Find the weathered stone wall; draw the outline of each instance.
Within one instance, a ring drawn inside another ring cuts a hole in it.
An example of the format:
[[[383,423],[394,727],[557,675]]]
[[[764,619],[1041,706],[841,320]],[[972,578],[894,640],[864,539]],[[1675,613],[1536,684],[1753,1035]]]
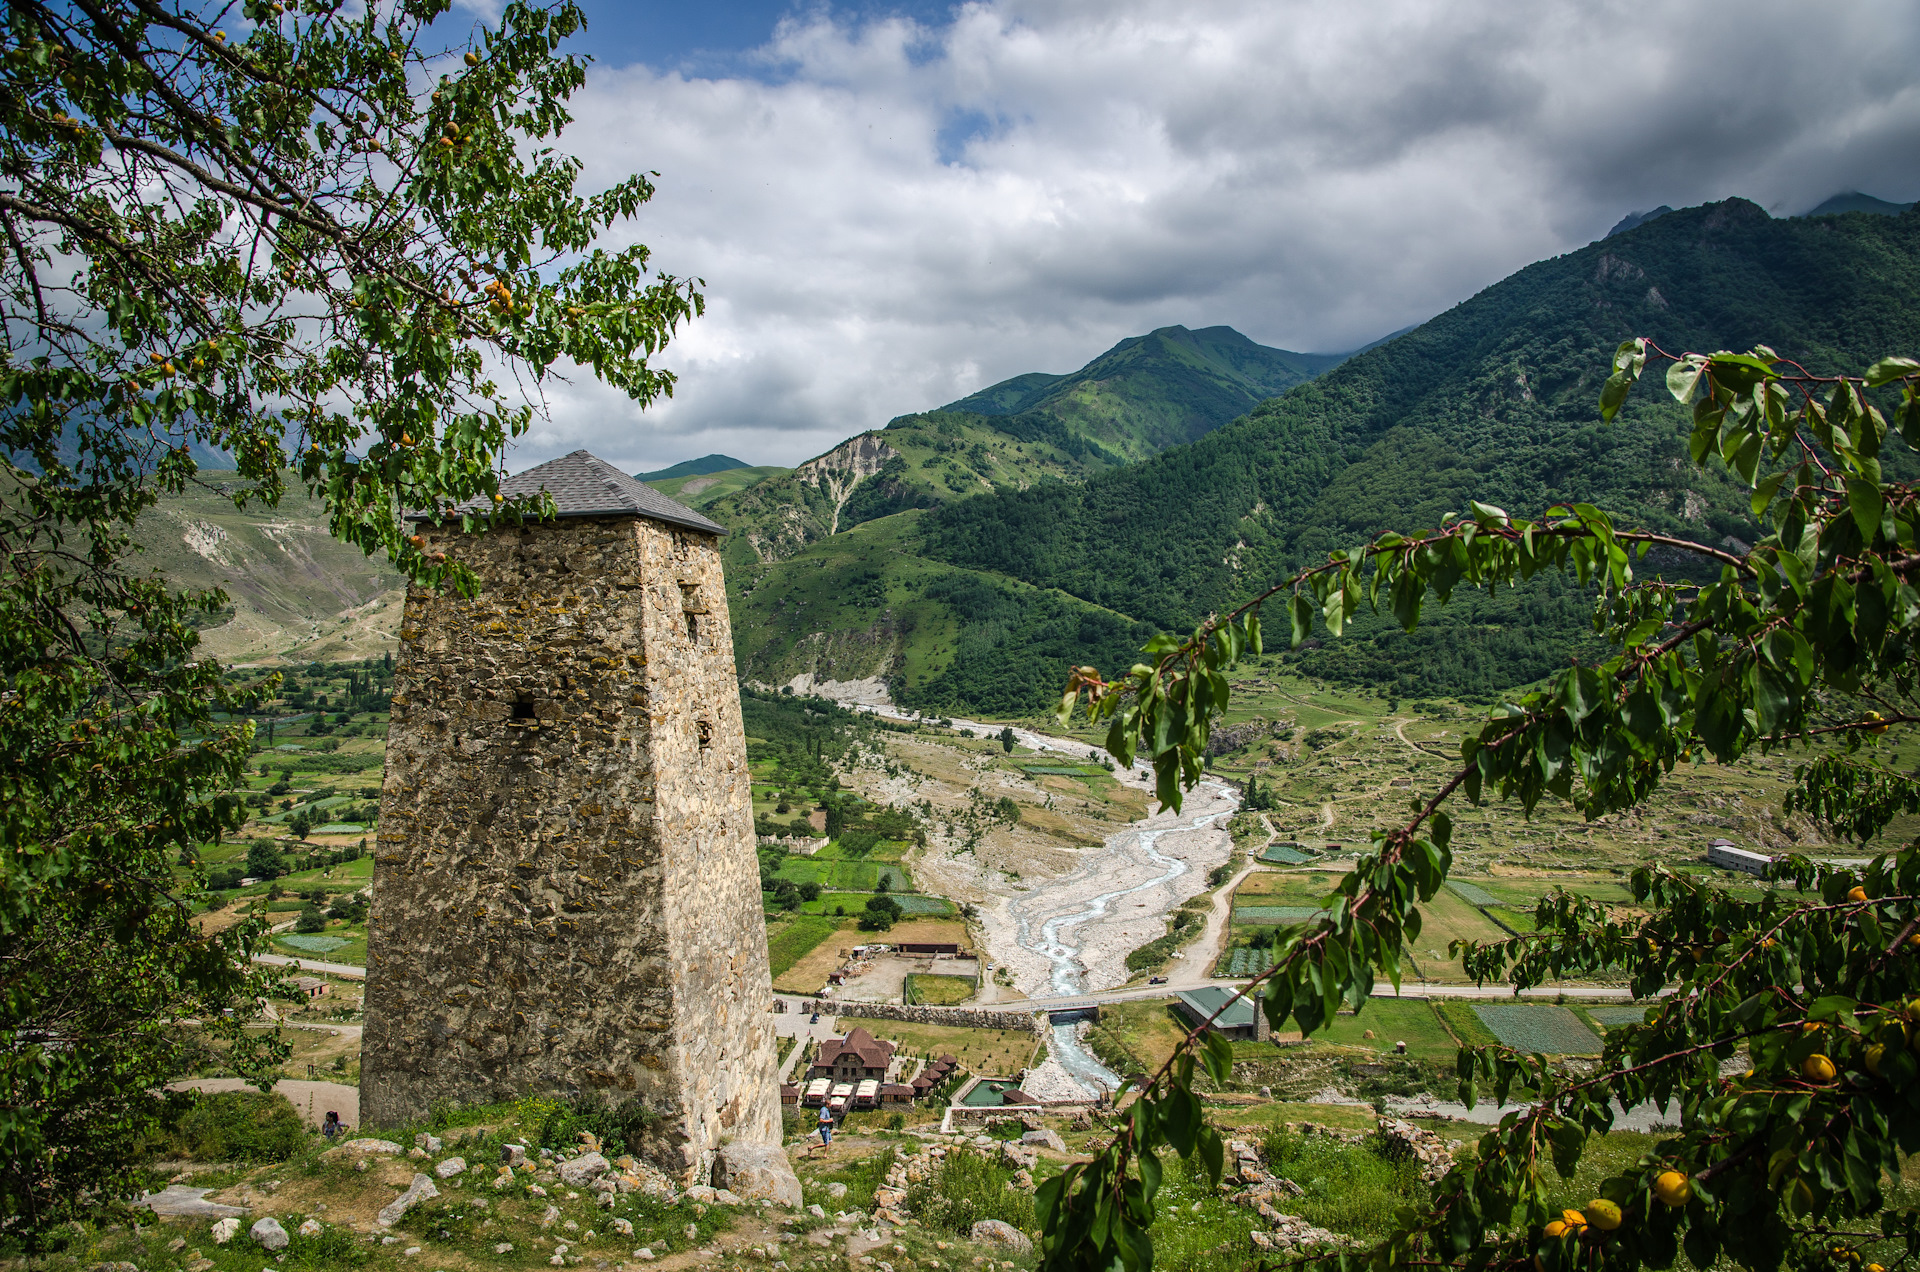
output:
[[[1044,1027],[1044,1017],[1022,1012],[1006,1012],[981,1009],[917,1006],[877,1003],[843,1002],[827,999],[823,1010],[839,1018],[896,1020],[911,1023],[971,1028],[1026,1030],[1037,1032]]]
[[[438,1098],[465,1102],[513,1098],[529,1091],[642,1100],[664,1116],[651,1156],[688,1183],[705,1179],[720,1137],[777,1144],[779,1119],[770,989],[744,745],[717,545],[710,536],[635,518],[571,518],[478,536],[423,528],[428,544],[473,566],[483,583],[476,598],[411,591],[402,625],[373,890],[362,1077],[362,1119],[388,1126],[422,1116]]]

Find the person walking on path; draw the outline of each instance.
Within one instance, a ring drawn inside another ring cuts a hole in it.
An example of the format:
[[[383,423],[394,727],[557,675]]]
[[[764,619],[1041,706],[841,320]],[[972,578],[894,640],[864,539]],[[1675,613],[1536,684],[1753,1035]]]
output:
[[[820,1109],[818,1118],[817,1127],[823,1148],[830,1148],[832,1134],[834,1126],[834,1117],[832,1111],[827,1105],[823,1104]]]

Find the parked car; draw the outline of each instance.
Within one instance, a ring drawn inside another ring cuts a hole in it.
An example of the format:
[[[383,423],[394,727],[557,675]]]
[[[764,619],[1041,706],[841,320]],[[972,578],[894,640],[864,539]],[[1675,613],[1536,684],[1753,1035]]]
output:
[[[1167,976],[1150,976],[1148,985],[1163,984],[1167,982]]]

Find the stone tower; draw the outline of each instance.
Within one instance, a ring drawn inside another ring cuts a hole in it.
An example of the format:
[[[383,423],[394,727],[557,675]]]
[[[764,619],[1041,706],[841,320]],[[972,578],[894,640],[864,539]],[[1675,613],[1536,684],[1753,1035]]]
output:
[[[503,482],[503,494],[551,493],[558,518],[478,535],[420,524],[428,548],[469,564],[483,582],[477,597],[410,590],[401,627],[374,874],[361,1087],[363,1121],[387,1127],[421,1117],[435,1101],[495,1101],[542,1093],[643,1101],[662,1116],[646,1154],[684,1182],[705,1182],[723,1138],[745,1145],[779,1145],[780,1113],[770,985],[744,739],[719,548],[725,530],[581,450]]]

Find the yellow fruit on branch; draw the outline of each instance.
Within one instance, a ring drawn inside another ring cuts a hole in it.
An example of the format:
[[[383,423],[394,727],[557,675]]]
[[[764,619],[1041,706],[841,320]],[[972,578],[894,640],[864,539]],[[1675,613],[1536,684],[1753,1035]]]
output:
[[[1867,711],[1866,720],[1870,722],[1867,727],[1867,731],[1876,735],[1885,734],[1889,726],[1884,722],[1884,718],[1878,711]]]
[[[1864,1054],[1864,1063],[1868,1071],[1875,1076],[1879,1076],[1886,1049],[1883,1045],[1875,1044],[1867,1048]]]
[[[1569,1230],[1575,1230],[1586,1227],[1587,1222],[1586,1217],[1579,1210],[1567,1209],[1562,1211],[1561,1219],[1567,1226]]]
[[[1562,1220],[1554,1220],[1545,1225],[1544,1234],[1548,1239],[1558,1239],[1565,1235],[1569,1228]]]
[[[1830,1082],[1835,1078],[1837,1071],[1831,1059],[1824,1055],[1816,1054],[1806,1058],[1801,1065],[1802,1076],[1809,1082],[1820,1083]]]
[[[1858,903],[1863,903],[1869,900],[1868,896],[1863,887],[1855,886],[1847,894],[1849,900]]]
[[[1660,1174],[1654,1182],[1653,1189],[1655,1197],[1664,1204],[1676,1208],[1686,1205],[1692,1198],[1692,1189],[1690,1180],[1687,1176],[1676,1170],[1669,1170]]]
[[[1620,1227],[1623,1220],[1623,1213],[1619,1205],[1610,1200],[1597,1198],[1587,1203],[1585,1214],[1593,1226],[1603,1231],[1612,1231]]]

